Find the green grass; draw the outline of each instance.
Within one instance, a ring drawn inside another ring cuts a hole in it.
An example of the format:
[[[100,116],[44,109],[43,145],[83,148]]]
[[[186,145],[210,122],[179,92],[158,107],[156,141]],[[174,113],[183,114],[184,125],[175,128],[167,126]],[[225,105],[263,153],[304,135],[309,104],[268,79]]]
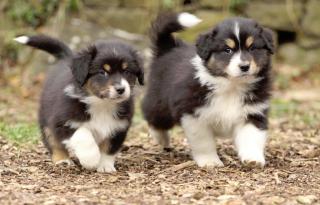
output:
[[[281,99],[273,99],[271,103],[271,111],[270,113],[272,118],[285,117],[291,116],[296,112],[298,105],[298,103],[294,101],[290,101]]]
[[[310,105],[311,104],[307,105],[300,102],[294,100],[274,99],[273,99],[271,104],[271,108],[270,117],[275,119],[280,118],[286,118],[293,123],[301,123],[308,126],[315,126],[319,124],[320,118],[320,103],[314,102]]]
[[[13,142],[19,145],[26,144],[36,144],[39,140],[40,139],[38,125],[35,123],[30,123],[32,124],[27,123],[23,123],[9,124],[2,122],[0,122],[0,135]]]

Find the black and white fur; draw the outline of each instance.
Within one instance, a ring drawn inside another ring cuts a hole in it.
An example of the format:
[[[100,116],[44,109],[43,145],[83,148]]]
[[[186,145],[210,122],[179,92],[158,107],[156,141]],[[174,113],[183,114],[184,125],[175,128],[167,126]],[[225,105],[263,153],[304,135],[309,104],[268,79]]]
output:
[[[169,147],[169,139],[168,130],[179,123],[184,130],[192,151],[193,158],[199,166],[224,166],[216,151],[216,137],[233,137],[241,162],[261,166],[265,165],[264,149],[266,144],[268,123],[267,117],[271,87],[270,74],[271,70],[271,55],[274,49],[271,31],[262,27],[253,20],[244,18],[233,18],[225,20],[209,31],[199,36],[195,46],[188,45],[171,34],[195,25],[201,21],[194,15],[187,13],[165,13],[159,15],[151,27],[151,38],[153,46],[153,59],[150,69],[149,84],[142,105],[144,115],[150,126],[150,134],[164,147]]]
[[[58,61],[50,70],[45,83],[40,102],[39,117],[39,122],[44,142],[49,150],[53,162],[57,164],[64,162],[69,164],[72,162],[69,156],[74,154],[82,166],[88,169],[95,169],[100,172],[110,172],[115,171],[114,162],[116,153],[118,152],[125,138],[130,125],[133,114],[133,88],[137,78],[140,84],[143,84],[143,70],[141,61],[135,49],[124,43],[116,41],[99,41],[78,53],[74,55],[68,47],[60,41],[44,35],[39,35],[35,36],[20,36],[15,39],[17,42],[31,46],[45,51],[55,56]]]

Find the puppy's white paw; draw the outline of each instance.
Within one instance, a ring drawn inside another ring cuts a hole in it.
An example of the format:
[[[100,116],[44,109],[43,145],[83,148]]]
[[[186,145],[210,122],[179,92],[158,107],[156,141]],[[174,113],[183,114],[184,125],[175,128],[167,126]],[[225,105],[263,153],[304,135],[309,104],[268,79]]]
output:
[[[101,157],[99,148],[95,141],[95,140],[90,130],[85,127],[79,127],[70,139],[66,140],[63,142],[71,153],[75,153],[74,154],[78,159],[80,163],[84,168],[89,169],[96,169],[100,161],[100,157]]]
[[[265,159],[263,154],[262,153],[254,152],[248,152],[250,151],[244,152],[244,151],[240,153],[239,154],[240,159],[244,166],[249,167],[264,167],[265,163]]]
[[[101,158],[97,169],[98,172],[106,173],[104,172],[115,172],[116,170],[114,166],[114,156],[112,155],[101,154]]]
[[[105,173],[116,172],[116,170],[114,166],[114,164],[105,163],[103,164],[99,164],[98,169],[97,167],[97,172]]]
[[[217,155],[198,155],[193,157],[199,167],[223,167],[224,165],[223,163]]]
[[[98,167],[100,161],[100,157],[101,157],[99,149],[93,149],[83,153],[78,153],[76,154],[78,158],[81,165],[85,168],[90,170],[95,169]]]

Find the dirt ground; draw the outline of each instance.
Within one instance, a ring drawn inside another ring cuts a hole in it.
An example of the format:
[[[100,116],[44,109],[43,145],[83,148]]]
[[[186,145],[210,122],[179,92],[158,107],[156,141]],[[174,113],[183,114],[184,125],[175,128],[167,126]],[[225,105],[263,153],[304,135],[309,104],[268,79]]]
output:
[[[46,151],[41,143],[34,145],[17,146],[4,136],[0,136],[0,204],[111,204],[226,204],[230,205],[255,204],[320,204],[320,133],[319,128],[320,122],[310,122],[302,118],[306,113],[310,113],[318,119],[320,111],[318,90],[313,92],[306,97],[307,90],[300,92],[295,90],[290,92],[276,93],[275,97],[287,98],[296,102],[295,111],[289,111],[280,116],[271,117],[270,137],[266,151],[267,164],[264,169],[250,169],[241,166],[231,141],[227,140],[219,140],[218,152],[226,167],[220,168],[206,169],[197,167],[192,161],[189,154],[189,148],[185,141],[183,131],[177,127],[172,133],[172,151],[163,152],[152,142],[147,133],[147,127],[138,112],[125,145],[116,161],[117,172],[110,174],[87,171],[76,165],[69,167],[61,165],[55,167],[51,162]],[[35,120],[37,103],[35,99],[23,100],[23,107],[17,98],[7,96],[2,98],[8,101],[8,108],[7,119],[19,117],[18,121],[28,119]],[[280,105],[273,106],[278,109]],[[299,96],[303,92],[303,97]]]

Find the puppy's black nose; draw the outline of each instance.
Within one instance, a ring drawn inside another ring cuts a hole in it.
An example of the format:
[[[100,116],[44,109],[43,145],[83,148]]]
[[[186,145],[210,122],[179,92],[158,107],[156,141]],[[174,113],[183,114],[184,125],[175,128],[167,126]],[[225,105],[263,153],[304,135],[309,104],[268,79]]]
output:
[[[250,64],[244,64],[239,66],[241,71],[243,72],[247,72],[249,70],[250,66]]]
[[[125,89],[124,87],[117,87],[115,88],[117,92],[117,93],[121,95],[122,94],[124,93]]]

